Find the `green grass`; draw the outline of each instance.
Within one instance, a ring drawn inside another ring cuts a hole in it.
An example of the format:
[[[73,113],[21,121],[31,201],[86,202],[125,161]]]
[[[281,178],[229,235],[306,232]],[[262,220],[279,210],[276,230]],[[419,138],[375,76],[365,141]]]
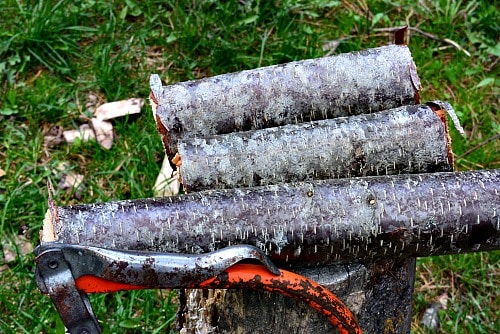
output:
[[[149,106],[145,105],[142,116],[114,120],[115,144],[110,151],[102,150],[96,143],[47,147],[43,138],[52,128],[72,129],[83,123],[89,114],[85,103],[90,93],[104,101],[149,96],[148,77],[150,73],[159,73],[171,83],[201,77],[325,55],[324,43],[342,39],[334,54],[384,45],[389,42],[389,35],[380,29],[408,24],[438,37],[451,39],[471,53],[470,57],[445,42],[434,40],[415,32],[411,32],[410,45],[423,85],[422,100],[442,99],[452,102],[469,137],[465,140],[452,131],[454,153],[457,157],[457,170],[500,168],[499,139],[466,152],[499,133],[498,104],[499,15],[496,7],[487,1],[383,1],[227,1],[102,1],[7,1],[1,6],[0,58],[0,167],[6,174],[0,177],[0,233],[3,245],[23,235],[34,245],[38,245],[38,234],[46,207],[48,178],[57,185],[60,180],[55,168],[65,161],[67,169],[85,175],[85,190],[79,193],[57,189],[56,200],[61,205],[153,196],[152,187],[163,157],[161,142],[156,132]],[[486,254],[476,254],[419,259],[414,306],[413,332],[425,333],[419,320],[427,304],[443,293],[447,295],[450,303],[447,310],[440,313],[443,333],[491,333],[499,328],[500,303],[497,290],[500,271],[499,251]],[[56,327],[62,333],[62,325],[49,300],[39,293],[33,281],[34,255],[20,253],[16,261],[6,264],[0,256],[0,333],[52,333]],[[165,332],[169,328],[175,308],[174,295],[168,292],[142,291],[92,297],[92,303],[107,333]]]

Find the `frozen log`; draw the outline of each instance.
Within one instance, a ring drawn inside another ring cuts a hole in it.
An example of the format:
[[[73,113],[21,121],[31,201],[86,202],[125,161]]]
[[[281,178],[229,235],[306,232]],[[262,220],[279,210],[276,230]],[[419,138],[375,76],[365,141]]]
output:
[[[401,45],[391,45],[382,47],[328,57],[299,61],[190,81],[163,86],[159,75],[153,74],[150,79],[151,93],[150,97],[158,129],[162,137],[167,154],[172,155],[176,153],[178,140],[182,138],[220,134],[266,128],[315,120],[375,112],[406,105],[419,103],[420,82],[408,47]]]
[[[170,252],[203,253],[235,244],[251,244],[265,249],[273,261],[283,264],[308,265],[341,261],[347,262],[357,258],[390,258],[428,256],[500,249],[500,169],[492,170],[451,173],[439,173],[370,177],[293,183],[260,187],[225,190],[213,190],[172,197],[58,207],[47,212],[41,240],[102,247]]]
[[[279,127],[198,138],[180,139],[178,150],[182,163],[180,171],[184,188],[187,192],[219,188],[237,188],[316,179],[328,179],[361,176],[450,171],[453,171],[453,157],[446,124],[445,110],[434,111],[427,105],[410,105],[372,114],[368,114],[287,125]]]

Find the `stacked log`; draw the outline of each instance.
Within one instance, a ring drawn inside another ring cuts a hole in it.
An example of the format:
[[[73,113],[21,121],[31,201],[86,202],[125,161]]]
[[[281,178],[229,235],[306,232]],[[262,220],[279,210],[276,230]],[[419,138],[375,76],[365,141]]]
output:
[[[167,154],[177,162],[186,194],[170,197],[54,208],[47,213],[41,242],[60,242],[111,248],[191,253],[202,253],[235,244],[250,244],[263,248],[275,263],[316,280],[338,294],[356,315],[364,332],[409,332],[415,261],[414,257],[500,249],[499,197],[500,171],[453,173],[453,158],[444,109],[437,103],[419,104],[420,83],[408,47],[401,45],[393,45],[338,56],[302,61],[164,86],[157,75],[150,76],[151,98],[155,120]],[[331,324],[306,306],[278,295],[248,291],[216,290],[182,290],[179,329],[182,333],[310,333],[335,331]]]
[[[420,82],[408,47],[403,45],[392,45],[330,57],[299,61],[202,79],[178,83],[163,87],[159,75],[152,75],[150,79],[151,93],[150,97],[158,130],[162,137],[166,152],[172,155],[177,152],[177,144],[179,139],[253,130],[317,120],[375,112],[410,104],[419,103]]]
[[[332,57],[297,62],[188,82],[162,87],[160,78],[154,75],[150,79],[154,114],[167,154],[176,154],[175,163],[180,169],[181,182],[186,192],[214,189],[234,189],[280,183],[374,175],[389,175],[403,172],[450,171],[453,163],[445,124],[436,121],[438,117],[430,107],[418,106],[420,83],[408,47],[400,45],[384,47]],[[329,325],[312,315],[310,310],[301,310],[301,314],[308,314],[307,323],[296,326],[303,317],[295,316],[292,321],[262,321],[256,326],[250,322],[242,322],[237,312],[226,313],[228,302],[238,292],[224,292],[225,301],[219,301],[210,313],[225,314],[215,327],[210,327],[205,323],[213,323],[209,316],[191,311],[205,302],[197,297],[192,305],[186,302],[187,318],[180,320],[180,327],[187,332],[200,325],[191,319],[203,319],[201,328],[216,328],[221,332],[273,332],[278,333],[332,331]],[[243,213],[253,217],[267,213],[273,217],[284,217],[279,207],[292,214],[291,225],[298,221],[297,216],[303,216],[305,224],[298,230],[286,224],[287,220],[273,227],[273,233],[254,243],[290,261],[307,248],[303,231],[304,226],[316,226],[319,221],[307,217],[307,205],[294,208],[286,200],[290,195],[276,191],[275,199],[277,206],[264,208],[258,205],[255,213]],[[251,292],[242,292],[232,304],[243,305],[239,313],[250,314],[253,307],[244,302],[245,296],[252,296]],[[321,261],[317,249],[320,244],[313,242],[314,256],[308,256],[298,263],[316,264]],[[407,260],[401,264],[403,276],[412,276],[415,261]],[[288,241],[294,232],[302,237],[292,253],[286,250]],[[278,296],[273,296],[271,301],[259,303],[261,310],[269,305],[284,305],[285,301],[276,302]],[[362,319],[365,330],[373,331],[378,329]],[[238,197],[244,205],[254,206],[240,193]],[[325,202],[316,208],[332,212]],[[230,228],[233,232],[238,220],[230,219]],[[268,240],[279,240],[274,251]],[[338,232],[342,219],[331,225]],[[329,256],[341,257],[332,247]],[[336,221],[322,216],[320,223]],[[192,297],[200,296],[196,290],[187,292]],[[351,249],[344,238],[342,249]],[[313,190],[308,190],[309,197],[317,197]],[[240,239],[249,239],[241,229]],[[329,246],[330,236],[321,241]],[[261,196],[262,202],[271,203],[268,198]],[[411,136],[412,131],[424,135]],[[412,284],[407,284],[405,290],[411,289]],[[345,226],[353,226],[350,219]],[[248,226],[254,227],[254,219]],[[297,305],[290,309],[300,309]],[[385,112],[376,112],[396,108]]]
[[[259,187],[203,191],[179,196],[78,205],[57,208],[57,219],[51,219],[49,210],[47,220],[53,231],[51,236],[45,235],[45,239],[64,243],[132,250],[145,250],[181,253],[203,253],[235,244],[249,244],[258,246],[267,251],[272,260],[291,268],[343,262],[347,263],[355,259],[401,258],[493,250],[499,247],[500,170],[483,171],[407,174],[288,183]]]

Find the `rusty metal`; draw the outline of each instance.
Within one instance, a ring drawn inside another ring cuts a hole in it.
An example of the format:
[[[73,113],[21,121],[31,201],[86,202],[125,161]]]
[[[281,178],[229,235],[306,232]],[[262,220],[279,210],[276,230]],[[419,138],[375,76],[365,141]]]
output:
[[[340,334],[361,334],[361,329],[356,318],[342,301],[328,289],[310,279],[292,272],[281,270],[279,276],[271,274],[261,266],[249,264],[238,264],[231,267],[214,277],[200,284],[200,288],[237,288],[255,290],[262,290],[276,293],[303,301],[326,317],[337,330]]]
[[[339,298],[358,320],[358,324],[364,333],[410,333],[413,285],[415,272],[415,258],[404,258],[402,259],[387,259],[370,262],[359,260],[346,264],[339,263],[305,268],[292,268],[295,273],[311,279],[330,291]],[[248,289],[228,289],[223,292],[224,305],[220,306],[210,303],[202,305],[209,308],[205,311],[214,316],[205,320],[218,328],[218,334],[242,332],[248,333],[261,332],[263,328],[272,328],[272,334],[302,334],[335,333],[339,331],[323,313],[318,312],[302,301],[286,297],[282,294],[258,290],[253,291]],[[185,316],[181,311],[180,316]]]
[[[68,263],[65,258],[63,252],[60,248],[54,248],[41,251],[37,257],[37,265],[35,275],[37,284],[42,293],[48,294],[52,300],[63,322],[68,330],[72,334],[82,334],[101,333],[97,320],[94,315],[87,295],[76,288],[75,281],[71,269],[73,266],[77,266],[77,263]]]
[[[196,287],[202,282],[221,273],[228,268],[243,260],[252,260],[260,262],[263,268],[272,275],[279,275],[280,271],[267,257],[262,251],[255,247],[246,245],[237,245],[207,254],[192,255],[112,250],[103,248],[53,243],[47,243],[40,246],[35,250],[36,258],[36,281],[41,292],[50,296],[64,324],[71,334],[81,334],[100,333],[101,331],[86,294],[78,285],[79,279],[89,276],[98,279],[97,284],[104,284],[103,291],[113,291],[117,287],[122,289],[133,288],[167,288]]]
[[[272,263],[262,251],[255,247],[246,245],[238,245],[222,249],[211,253],[195,255],[114,250],[92,247],[54,243],[40,246],[36,249],[38,267],[43,268],[43,273],[50,269],[48,265],[43,264],[56,253],[62,258],[58,261],[71,264],[71,273],[74,280],[87,275],[94,276],[117,283],[132,285],[148,288],[173,288],[190,287],[217,275],[233,265],[243,260],[255,260],[260,262],[272,273],[276,275],[280,273],[279,269]]]
[[[86,292],[104,292],[141,288],[245,288],[274,292],[303,301],[324,315],[342,334],[362,333],[355,316],[351,313],[348,307],[329,290],[310,279],[291,272],[278,269],[261,250],[253,246],[243,245],[232,246],[215,252],[199,255],[191,255],[113,250],[95,247],[52,243],[46,243],[36,248],[36,282],[41,291],[51,297],[65,325],[71,334],[81,334],[100,333],[101,331],[88,299]],[[241,260],[261,262],[258,264],[239,264]]]
[[[97,204],[83,214],[82,206],[58,209],[59,218],[68,223],[63,240],[70,236],[70,231],[106,231],[107,236],[118,248],[124,239],[130,247],[153,244],[160,236],[174,243],[178,252],[222,246],[229,244],[251,242],[268,251],[270,258],[289,266],[299,263],[311,265],[357,259],[370,262],[387,261],[388,265],[378,262],[371,267],[372,283],[365,291],[370,293],[361,311],[364,318],[374,314],[379,316],[360,319],[362,328],[386,329],[390,332],[403,333],[407,331],[412,290],[414,263],[412,257],[497,249],[500,245],[499,200],[500,170],[459,173],[443,173],[335,180],[230,191],[216,191],[164,199]],[[88,301],[75,280],[97,273],[97,277],[127,286],[112,286],[104,292],[128,288],[192,287],[222,272],[228,267],[244,258],[266,261],[257,248],[246,246],[235,247],[204,255],[145,253],[138,251],[111,251],[89,246],[47,243],[37,249],[37,280],[41,290],[50,295],[68,328],[86,329],[95,322]],[[71,265],[62,267],[46,258],[62,258]],[[90,227],[85,229],[69,228],[77,220]],[[100,234],[95,232],[89,240],[95,244]],[[347,200],[336,195],[342,192],[347,193]],[[109,220],[103,218],[107,207]],[[376,323],[377,319],[385,319],[383,323]],[[199,224],[192,223],[195,217]],[[86,239],[79,234],[80,241]]]
[[[357,260],[347,264],[337,264],[307,268],[301,268],[295,273],[311,278],[316,282],[332,292],[341,299],[357,318],[360,326],[365,333],[410,333],[414,281],[415,277],[415,258],[405,258],[401,259],[381,259],[371,262]],[[310,319],[311,327],[307,329],[312,332],[321,333],[326,321],[310,310],[301,307],[302,314]],[[267,302],[276,306],[278,296],[270,295]]]

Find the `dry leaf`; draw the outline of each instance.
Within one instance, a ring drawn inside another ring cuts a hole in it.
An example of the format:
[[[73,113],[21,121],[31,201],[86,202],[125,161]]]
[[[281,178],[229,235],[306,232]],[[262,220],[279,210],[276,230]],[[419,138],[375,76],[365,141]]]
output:
[[[440,295],[437,300],[438,301],[440,305],[443,310],[446,310],[448,305],[449,297],[447,293],[444,293]]]
[[[111,123],[97,118],[92,118],[91,121],[92,127],[95,133],[96,138],[100,146],[106,149],[111,149],[113,142],[113,127]]]
[[[0,167],[0,177],[2,177],[6,175],[6,172],[2,169]]]
[[[94,115],[97,119],[102,120],[109,120],[114,118],[132,114],[140,113],[141,109],[144,104],[144,100],[140,98],[130,98],[130,99],[112,102],[104,104],[100,106],[95,110]]]
[[[70,163],[66,161],[62,161],[56,166],[56,170],[60,172],[64,172],[68,170],[70,166],[69,164]]]
[[[95,111],[97,106],[98,105],[104,102],[104,96],[101,95],[95,92],[91,92],[89,93],[88,93],[85,99],[85,106],[86,110],[90,112],[93,115]]]
[[[44,146],[47,147],[51,147],[56,146],[62,143],[63,141],[63,131],[62,127],[58,126],[51,126],[50,129],[43,131],[44,133]]]
[[[157,178],[153,189],[155,197],[160,197],[177,195],[179,192],[180,184],[177,170],[174,173],[171,167],[167,156],[165,156],[162,165],[160,172]]]
[[[441,309],[446,310],[449,298],[448,293],[443,293],[438,297],[436,301],[430,304],[423,314],[421,323],[426,327],[432,332],[437,332],[440,326],[439,311]]]
[[[33,247],[32,243],[27,240],[24,236],[16,235],[12,239],[4,238],[3,237],[2,242],[4,257],[4,263],[10,263],[16,260],[19,255],[24,256],[29,253],[33,252]]]
[[[84,176],[80,174],[72,173],[74,172],[69,172],[62,177],[58,185],[61,189],[65,190],[68,189],[82,190],[83,189],[78,189],[83,187]]]
[[[74,192],[76,198],[80,197],[85,190],[84,181],[84,176],[71,171],[70,164],[67,162],[60,162],[56,168],[59,173],[54,173],[58,175],[59,180],[58,184],[58,188],[64,190],[69,190]]]
[[[67,143],[73,143],[77,138],[84,142],[97,139],[96,138],[94,132],[90,127],[88,124],[84,124],[80,126],[79,130],[71,130],[65,131],[64,130],[63,135]]]

